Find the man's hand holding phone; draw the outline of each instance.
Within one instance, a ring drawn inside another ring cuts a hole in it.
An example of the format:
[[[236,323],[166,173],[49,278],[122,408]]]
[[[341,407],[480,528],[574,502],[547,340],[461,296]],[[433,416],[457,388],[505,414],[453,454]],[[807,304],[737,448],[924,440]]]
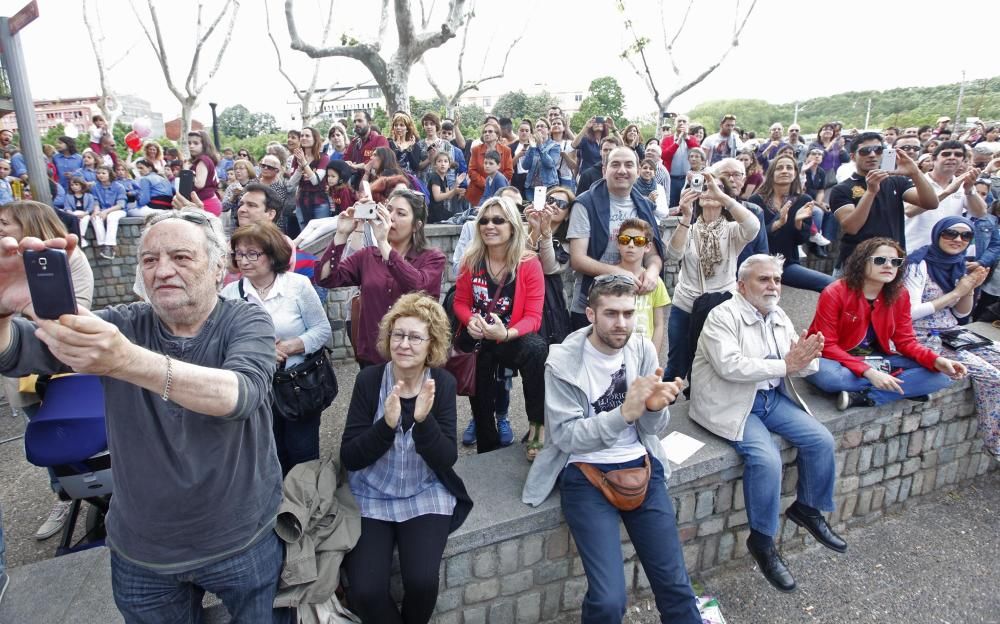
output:
[[[32,237],[26,237],[19,242],[11,237],[0,238],[0,318],[6,318],[18,313],[35,318],[23,256],[26,251],[43,252],[48,249],[63,250],[69,257],[74,251],[77,244],[77,237],[71,234],[66,238],[56,238],[45,241]]]

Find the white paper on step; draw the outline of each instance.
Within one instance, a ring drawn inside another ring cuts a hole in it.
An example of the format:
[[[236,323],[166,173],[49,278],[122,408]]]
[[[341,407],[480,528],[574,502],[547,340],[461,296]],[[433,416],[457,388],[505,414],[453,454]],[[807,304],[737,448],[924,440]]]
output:
[[[669,461],[677,465],[681,465],[695,453],[703,447],[705,443],[694,438],[677,431],[673,431],[660,441],[664,451]]]

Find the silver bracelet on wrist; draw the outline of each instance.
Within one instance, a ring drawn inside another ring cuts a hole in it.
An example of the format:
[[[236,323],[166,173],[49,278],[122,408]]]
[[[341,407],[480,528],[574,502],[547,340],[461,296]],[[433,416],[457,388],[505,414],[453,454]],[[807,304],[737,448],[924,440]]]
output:
[[[169,400],[172,383],[172,361],[169,356],[165,355],[166,363],[166,376],[164,390],[160,398],[165,402]]]

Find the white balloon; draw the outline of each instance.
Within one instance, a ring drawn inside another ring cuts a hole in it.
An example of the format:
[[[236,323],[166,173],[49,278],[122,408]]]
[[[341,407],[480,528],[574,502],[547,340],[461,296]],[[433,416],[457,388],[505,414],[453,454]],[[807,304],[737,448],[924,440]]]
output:
[[[151,135],[152,132],[150,119],[145,117],[135,118],[132,124],[132,128],[141,138],[145,138]]]
[[[70,123],[65,126],[64,129],[65,136],[75,139],[79,136],[80,132],[79,128],[75,124]]]

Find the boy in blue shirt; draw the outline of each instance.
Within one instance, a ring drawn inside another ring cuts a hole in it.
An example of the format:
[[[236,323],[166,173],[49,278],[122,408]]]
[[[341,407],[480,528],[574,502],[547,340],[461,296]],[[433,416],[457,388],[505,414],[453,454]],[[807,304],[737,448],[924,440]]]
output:
[[[484,156],[484,169],[486,176],[483,195],[478,205],[480,205],[495,194],[498,190],[509,185],[508,179],[499,171],[501,156],[496,150],[489,150]]]

